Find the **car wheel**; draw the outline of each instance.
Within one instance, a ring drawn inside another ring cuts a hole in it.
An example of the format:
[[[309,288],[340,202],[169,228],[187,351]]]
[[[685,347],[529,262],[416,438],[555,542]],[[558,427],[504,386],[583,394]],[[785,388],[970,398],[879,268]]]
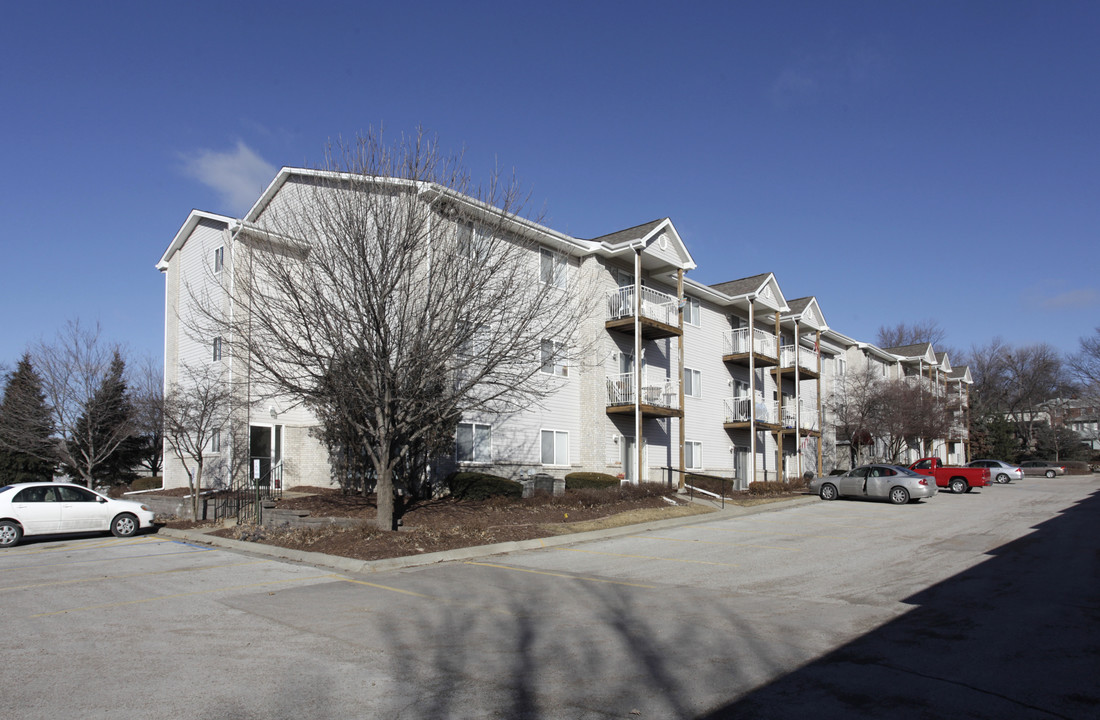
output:
[[[836,487],[830,483],[825,483],[821,488],[819,492],[821,499],[828,501],[836,500],[839,494]]]
[[[114,518],[111,524],[111,532],[117,537],[129,537],[134,535],[137,531],[139,527],[139,523],[137,519],[134,515],[127,513],[123,513]]]
[[[903,505],[909,502],[910,498],[909,492],[904,487],[895,487],[891,489],[889,497],[891,503],[898,505]]]
[[[20,540],[22,536],[22,529],[20,525],[13,521],[2,521],[0,524],[0,547],[10,547],[16,545]]]
[[[968,485],[966,488],[965,492],[968,493],[969,493],[974,489],[973,487]]]
[[[950,489],[953,493],[960,494],[966,492],[969,486],[965,480],[961,478],[955,478],[950,481]]]
[[[1051,470],[1047,470],[1044,475],[1048,478],[1054,478],[1056,475],[1055,471]]]
[[[1006,473],[1002,473],[997,475],[996,482],[1000,484],[1006,484],[1010,481]]]

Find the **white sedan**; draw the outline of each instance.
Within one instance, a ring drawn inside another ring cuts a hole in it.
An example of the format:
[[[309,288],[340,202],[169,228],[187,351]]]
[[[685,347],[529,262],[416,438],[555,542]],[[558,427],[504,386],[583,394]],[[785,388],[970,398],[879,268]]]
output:
[[[22,536],[107,531],[119,537],[133,536],[139,529],[152,527],[154,514],[149,507],[137,502],[113,499],[77,485],[66,483],[14,483],[0,488],[0,547],[9,547],[18,543]]]

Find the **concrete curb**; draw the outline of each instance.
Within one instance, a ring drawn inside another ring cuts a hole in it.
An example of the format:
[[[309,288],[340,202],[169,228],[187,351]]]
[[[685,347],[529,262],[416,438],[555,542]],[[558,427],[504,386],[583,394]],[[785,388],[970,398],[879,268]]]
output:
[[[366,574],[490,556],[525,550],[557,547],[712,521],[720,518],[739,517],[777,511],[817,501],[817,496],[800,496],[787,500],[749,507],[731,506],[708,513],[628,525],[612,528],[527,540],[491,544],[418,555],[367,561],[320,553],[290,549],[269,545],[223,538],[198,531],[161,528],[157,533],[162,536],[247,553],[308,564],[350,573]]]

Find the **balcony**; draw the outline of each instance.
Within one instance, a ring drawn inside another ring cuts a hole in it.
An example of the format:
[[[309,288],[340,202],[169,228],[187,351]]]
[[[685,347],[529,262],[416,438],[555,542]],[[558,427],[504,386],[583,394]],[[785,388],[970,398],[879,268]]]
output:
[[[772,369],[773,374],[787,370],[793,370],[797,361],[800,379],[815,379],[819,377],[818,366],[818,354],[813,350],[799,346],[791,345],[780,346],[779,366]]]
[[[651,382],[643,372],[640,402],[635,403],[637,389],[634,372],[607,376],[607,389],[606,412],[610,414],[633,414],[636,403],[645,417],[682,417],[682,412],[679,406],[679,386],[675,378],[661,378]]]
[[[641,290],[641,312],[639,323],[643,337],[654,339],[681,335],[677,298],[673,296],[644,286]],[[607,297],[607,309],[605,327],[609,330],[633,332],[634,326],[634,318],[637,308],[634,286],[626,286],[609,293]]]
[[[777,340],[775,335],[759,329],[753,329],[750,337],[750,328],[739,328],[731,330],[724,334],[723,341],[723,360],[730,363],[748,367],[751,356],[756,367],[767,367],[774,366],[778,363]]]
[[[752,397],[746,395],[724,399],[724,429],[747,429],[751,428],[753,405]],[[765,402],[762,397],[758,395],[755,400],[756,426],[762,429],[778,429],[780,426],[778,422],[778,402]]]

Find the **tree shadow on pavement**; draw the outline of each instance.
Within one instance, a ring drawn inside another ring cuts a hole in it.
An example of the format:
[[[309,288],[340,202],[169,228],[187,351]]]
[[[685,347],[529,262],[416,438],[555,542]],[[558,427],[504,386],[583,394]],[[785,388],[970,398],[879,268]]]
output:
[[[991,551],[991,558],[904,600],[918,607],[834,651],[702,718],[709,720],[732,718],[945,718],[1079,718],[1100,716],[1100,492],[1095,492],[1057,516],[1036,526],[1033,533]],[[949,541],[938,546],[942,552],[952,552]]]

